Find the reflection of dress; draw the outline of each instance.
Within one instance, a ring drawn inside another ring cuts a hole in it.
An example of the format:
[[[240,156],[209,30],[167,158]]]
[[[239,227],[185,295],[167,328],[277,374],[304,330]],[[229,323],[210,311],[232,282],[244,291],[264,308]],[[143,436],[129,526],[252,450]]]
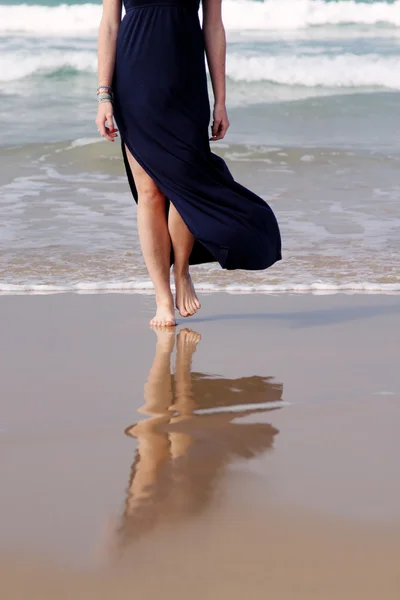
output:
[[[126,13],[119,28],[113,86],[115,95],[115,115],[120,131],[126,168],[133,195],[137,202],[137,192],[125,152],[124,144],[165,195],[175,206],[196,240],[190,259],[191,264],[218,261],[225,269],[264,269],[281,259],[281,246],[279,229],[273,212],[261,198],[234,181],[224,161],[210,151],[208,136],[210,117],[204,55],[204,40],[198,16],[198,0],[125,0]]]
[[[245,406],[260,403],[277,402],[282,400],[283,386],[281,383],[276,383],[273,377],[266,377],[254,376],[238,378],[230,380],[228,379],[201,373],[192,372],[191,376],[192,392],[198,409],[207,409],[219,407],[225,407],[241,405]]]
[[[235,379],[227,379],[192,372],[190,387],[184,397],[175,396],[173,405],[180,414],[185,413],[185,418],[174,417],[175,412],[166,410],[166,416],[163,420],[161,407],[165,407],[165,396],[161,393],[159,408],[150,419],[141,422],[145,427],[132,430],[132,435],[138,439],[138,447],[131,472],[124,516],[119,532],[121,549],[146,534],[161,522],[173,522],[200,513],[209,505],[220,480],[230,462],[236,459],[250,459],[272,448],[278,430],[268,423],[257,423],[235,422],[236,419],[271,410],[267,408],[267,404],[282,401],[283,386],[271,378],[254,376]],[[151,470],[152,483],[134,491],[135,478],[143,466],[147,483]],[[193,410],[218,408],[226,407],[228,412],[203,415],[193,414]],[[229,411],[230,407],[241,407],[239,412]],[[157,379],[155,390],[162,390]],[[252,404],[251,408],[246,409],[246,404]],[[254,408],[259,403],[261,408]]]

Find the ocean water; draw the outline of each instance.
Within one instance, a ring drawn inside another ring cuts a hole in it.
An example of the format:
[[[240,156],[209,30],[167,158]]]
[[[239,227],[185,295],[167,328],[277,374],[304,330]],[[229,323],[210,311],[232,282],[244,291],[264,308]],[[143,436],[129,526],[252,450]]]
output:
[[[312,0],[223,0],[223,10],[227,36],[228,105],[232,126],[225,140],[213,148],[226,159],[236,178],[266,199],[274,209],[282,229],[284,260],[265,272],[224,272],[215,264],[192,269],[198,288],[240,291],[400,291],[400,1]],[[147,290],[151,287],[140,252],[136,228],[136,210],[126,182],[118,145],[99,140],[95,126],[96,36],[102,7],[97,3],[49,0],[21,2],[3,0],[0,5],[0,228],[0,292],[76,290]]]

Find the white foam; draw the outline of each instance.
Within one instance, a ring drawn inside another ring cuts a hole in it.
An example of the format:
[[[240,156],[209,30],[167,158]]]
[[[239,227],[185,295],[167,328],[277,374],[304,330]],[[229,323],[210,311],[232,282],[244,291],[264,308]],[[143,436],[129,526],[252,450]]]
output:
[[[20,51],[9,53],[3,53],[0,57],[0,82],[8,82],[20,79],[38,73],[52,73],[62,69],[72,69],[75,71],[96,73],[97,65],[96,51],[87,51],[61,50],[44,48],[40,52],[30,53]]]
[[[61,35],[70,36],[76,36],[82,34],[91,34],[95,35],[101,18],[102,9],[100,5],[93,4],[70,5],[61,5],[53,7],[38,5],[28,5],[24,4],[16,5],[0,5],[0,32],[5,33],[24,33],[37,34],[47,36],[57,36]]]
[[[78,139],[72,141],[71,144],[64,150],[69,150],[74,148],[86,146],[101,143],[103,139],[96,137],[86,137],[82,138],[76,138]]]
[[[367,87],[380,87],[390,89],[400,89],[400,57],[394,56],[380,56],[376,54],[357,55],[348,53],[335,56],[295,55],[293,54],[269,56],[264,55],[248,56],[234,53],[227,56],[227,74],[233,81],[245,81],[249,82],[266,81],[278,84],[294,86],[338,88]]]
[[[309,284],[293,284],[289,283],[249,285],[240,284],[222,285],[207,283],[196,283],[196,288],[203,291],[237,293],[247,294],[252,293],[338,293],[342,292],[377,293],[400,293],[400,283],[355,282],[339,283],[317,281]],[[35,283],[17,284],[10,284],[4,283],[0,284],[0,293],[5,294],[50,293],[75,292],[83,293],[110,292],[151,292],[153,288],[151,281],[105,282],[82,282],[74,284],[39,284]]]
[[[375,2],[371,4],[355,2],[354,0],[341,0],[330,2],[323,0],[265,0],[261,3],[247,0],[225,0],[223,7],[224,21],[227,29],[238,30],[298,30],[313,26],[352,24],[375,25],[382,22],[396,27],[400,27],[400,4],[398,0],[392,3],[382,2]]]
[[[225,25],[228,30],[298,30],[315,26],[351,24],[368,25],[384,23],[393,27],[400,27],[400,1],[389,2],[360,3],[353,0],[339,0],[335,2],[326,2],[322,0],[266,0],[258,2],[250,0],[223,0],[223,12]],[[0,5],[0,33],[16,32],[49,36],[77,36],[81,34],[96,35],[102,10],[100,5],[87,3],[78,5],[60,5],[55,7],[36,5]]]
[[[303,55],[291,54],[263,55],[247,56],[237,53],[227,53],[227,76],[235,82],[268,82],[289,86],[331,88],[377,87],[389,89],[400,89],[400,56],[383,56],[375,54],[356,55],[348,53],[335,56],[308,54]],[[20,52],[4,53],[0,58],[0,82],[8,82],[18,80],[38,73],[51,74],[65,68],[84,73],[95,73],[97,69],[96,50],[79,51],[44,48],[31,54]]]

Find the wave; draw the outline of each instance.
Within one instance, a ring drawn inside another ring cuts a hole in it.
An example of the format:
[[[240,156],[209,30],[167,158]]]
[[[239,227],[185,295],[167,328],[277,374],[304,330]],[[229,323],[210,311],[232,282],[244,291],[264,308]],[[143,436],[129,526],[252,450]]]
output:
[[[315,87],[319,86],[328,88],[379,87],[390,89],[400,89],[400,56],[389,56],[385,57],[374,54],[357,55],[348,53],[335,56],[309,55],[244,56],[239,54],[227,54],[227,74],[232,80],[237,81],[255,82],[266,81],[277,84],[296,86]]]
[[[328,2],[324,0],[265,0],[261,2],[253,2],[246,0],[227,0],[223,3],[224,9],[224,21],[227,29],[238,30],[297,30],[309,27],[350,24],[363,25],[370,25],[385,24],[400,28],[400,1],[396,0],[390,4],[386,1],[369,4],[357,2],[353,0],[340,0]]]
[[[373,26],[379,24],[385,24],[394,27],[400,27],[400,0],[389,3],[385,1],[368,4],[349,0],[341,0],[330,2],[323,0],[266,0],[259,2],[248,0],[225,0],[223,4],[224,23],[228,30],[299,30],[310,27],[349,24]],[[50,36],[54,35],[77,36],[84,34],[95,35],[101,16],[101,5],[89,4],[63,4],[54,7],[37,5],[0,5],[0,33],[23,33]]]
[[[22,52],[4,53],[0,58],[0,82],[6,82],[15,81],[35,74],[52,75],[65,71],[72,73],[95,73],[97,68],[97,59],[95,51],[74,51],[50,49],[44,49],[40,52],[32,53],[29,56]]]
[[[0,33],[19,33],[36,34],[48,36],[57,36],[61,35],[70,36],[78,36],[84,34],[95,34],[99,24],[102,10],[100,5],[91,4],[71,5],[65,4],[53,7],[46,6],[21,4],[9,6],[5,5],[0,5]]]
[[[349,53],[335,56],[308,54],[301,55],[289,54],[247,56],[237,53],[227,53],[227,75],[234,82],[265,82],[287,86],[317,87],[333,89],[338,88],[381,88],[393,90],[400,90],[400,56],[383,56],[375,54],[358,55]],[[20,52],[4,53],[0,58],[0,82],[16,81],[34,75],[50,76],[60,73],[76,74],[81,73],[95,73],[97,68],[96,50],[73,51],[50,49],[44,49],[28,56]]]
[[[196,283],[196,289],[207,292],[222,292],[247,294],[252,293],[325,293],[329,294],[346,292],[351,293],[400,293],[400,283],[349,282],[345,283],[318,282],[308,284],[294,284],[288,283],[251,285],[239,284],[222,285],[200,282]],[[149,281],[135,281],[130,282],[84,282],[68,285],[46,284],[0,284],[0,294],[57,293],[73,292],[80,293],[121,292],[140,293],[153,293],[153,284]]]

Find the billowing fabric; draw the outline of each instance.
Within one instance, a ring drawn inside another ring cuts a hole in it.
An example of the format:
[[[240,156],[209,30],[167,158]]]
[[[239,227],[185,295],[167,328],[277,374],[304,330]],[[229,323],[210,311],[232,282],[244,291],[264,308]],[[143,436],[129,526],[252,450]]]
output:
[[[115,98],[114,113],[121,137],[124,160],[132,193],[137,202],[137,189],[126,157],[125,146],[176,208],[196,240],[190,259],[191,264],[218,261],[223,268],[255,270],[267,268],[281,258],[281,244],[279,228],[274,214],[265,201],[235,181],[224,161],[210,150],[209,138],[210,124],[210,109],[206,77],[204,40],[198,14],[198,0],[125,0],[126,13],[119,28],[113,86]]]

